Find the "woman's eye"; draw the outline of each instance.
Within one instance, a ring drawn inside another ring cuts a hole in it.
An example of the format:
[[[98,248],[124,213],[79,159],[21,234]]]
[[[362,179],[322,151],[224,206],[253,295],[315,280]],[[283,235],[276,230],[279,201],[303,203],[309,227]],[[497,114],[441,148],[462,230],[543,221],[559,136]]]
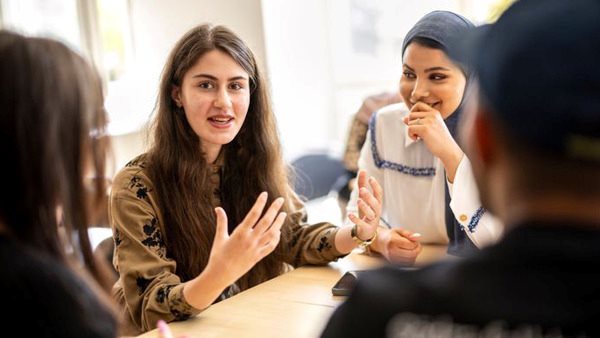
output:
[[[201,82],[198,86],[199,88],[206,89],[210,89],[214,87],[212,83],[208,82]]]
[[[240,83],[234,82],[235,83],[231,83],[229,87],[234,90],[239,90],[243,88],[243,87]]]
[[[406,78],[412,79],[415,78],[415,74],[411,72],[407,71],[404,71],[403,74]]]
[[[447,76],[442,74],[432,74],[430,77],[430,79],[438,81],[443,80],[447,78]]]

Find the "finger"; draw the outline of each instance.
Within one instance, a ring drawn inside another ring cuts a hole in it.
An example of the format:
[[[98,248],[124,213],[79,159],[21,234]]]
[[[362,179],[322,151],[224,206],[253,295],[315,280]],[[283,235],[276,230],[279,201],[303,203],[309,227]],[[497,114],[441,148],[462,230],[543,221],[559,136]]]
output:
[[[254,229],[257,234],[261,234],[266,231],[270,227],[282,206],[284,202],[284,198],[280,197],[273,202],[267,211],[254,228]]]
[[[392,229],[392,232],[390,238],[390,248],[392,249],[394,248],[404,250],[415,250],[419,244],[419,243],[408,239],[406,236],[404,236],[394,229]]]
[[[419,233],[414,233],[407,237],[408,239],[413,241],[417,241],[423,236]]]
[[[417,112],[427,112],[434,111],[434,108],[433,108],[429,105],[428,104],[421,101],[419,101],[413,105],[410,110],[410,114]]]
[[[407,239],[414,242],[418,242],[422,236],[420,233],[414,232],[414,233],[410,231],[403,229],[398,229],[396,228],[395,230],[398,234]]]
[[[369,177],[368,181],[374,196],[379,203],[381,205],[383,201],[383,190],[381,186],[378,182],[374,177]]]
[[[351,222],[355,224],[360,228],[359,233],[362,232],[362,234],[357,234],[359,238],[365,240],[371,238],[375,235],[375,233],[377,230],[378,225],[372,225],[365,221],[365,220],[358,218],[358,216],[352,213],[349,213],[348,216]]]
[[[287,216],[286,212],[281,212],[277,217],[268,231],[264,233],[261,239],[260,243],[260,247],[264,246],[270,243],[275,239],[278,244],[281,233],[281,229],[284,223]]]
[[[263,191],[258,197],[255,203],[248,213],[238,228],[247,229],[253,227],[259,219],[265,206],[267,201],[268,193]]]
[[[229,236],[228,231],[228,219],[226,214],[223,208],[219,207],[217,207],[216,209],[215,207],[216,221],[215,242],[219,240],[224,240]]]
[[[366,171],[361,169],[362,170],[359,170],[357,177],[357,187],[359,190],[363,188],[366,188],[367,180],[367,176],[368,176]],[[359,217],[364,217],[364,216],[360,210],[359,211]]]
[[[422,125],[426,125],[430,124],[429,119],[428,117],[420,117],[415,119],[409,120],[409,121],[407,125],[410,126]]]
[[[414,250],[405,250],[394,248],[388,251],[388,255],[395,261],[401,260],[404,261],[409,261],[413,260],[418,256],[418,252]]]
[[[405,238],[404,238],[397,240],[391,242],[393,243],[390,243],[390,250],[398,250],[409,251],[413,251],[417,249],[420,243],[411,241]]]
[[[269,230],[264,237],[264,241],[260,244],[262,244],[260,254],[262,258],[267,255],[274,250],[277,246],[280,240],[281,236],[281,229],[284,223],[287,216],[286,212],[281,212],[274,221],[272,226]]]
[[[367,179],[368,175],[366,171],[361,169],[358,174],[358,187],[359,189],[367,186]]]
[[[157,325],[159,335],[159,338],[173,338],[172,332],[171,331],[167,323],[163,320],[158,320]]]
[[[413,242],[403,237],[391,239],[388,247],[388,251],[401,252],[406,255],[417,255],[420,250],[421,244],[418,242]]]
[[[376,215],[372,208],[363,200],[358,198],[357,203],[357,204],[363,216],[360,218],[363,219],[367,222],[369,222],[376,218]]]
[[[406,124],[412,124],[419,119],[424,119],[430,116],[432,114],[429,112],[412,112],[414,113],[410,113],[405,117],[407,121]]]
[[[375,217],[380,214],[381,206],[379,202],[369,190],[365,188],[362,188],[360,192],[360,199],[362,199],[369,206],[372,211],[372,212],[377,213],[376,214],[368,218],[372,219]]]
[[[414,124],[416,125],[409,125],[407,129],[408,129],[408,134],[414,142],[415,141],[419,139],[424,137],[422,136],[425,132],[427,127],[424,125],[418,125]]]

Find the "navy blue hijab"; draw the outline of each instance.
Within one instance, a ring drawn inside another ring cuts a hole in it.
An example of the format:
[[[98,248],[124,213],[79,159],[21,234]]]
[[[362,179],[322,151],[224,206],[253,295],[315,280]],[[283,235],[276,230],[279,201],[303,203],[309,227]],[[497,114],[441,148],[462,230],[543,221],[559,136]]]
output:
[[[433,11],[422,18],[417,22],[407,34],[404,40],[402,48],[402,57],[409,43],[417,41],[417,43],[432,42],[424,44],[433,48],[440,49],[447,54],[449,48],[449,44],[457,41],[457,37],[465,33],[474,26],[469,20],[455,13],[447,11]],[[456,219],[450,207],[450,197],[447,184],[444,184],[445,188],[445,220],[447,233],[449,240],[448,253],[457,256],[465,256],[478,250],[467,236],[464,229]],[[466,87],[461,102],[456,110],[450,115],[445,120],[446,125],[453,138],[457,140],[457,127],[462,114],[465,98],[469,94],[473,76],[471,71],[463,65],[457,64],[466,76]]]

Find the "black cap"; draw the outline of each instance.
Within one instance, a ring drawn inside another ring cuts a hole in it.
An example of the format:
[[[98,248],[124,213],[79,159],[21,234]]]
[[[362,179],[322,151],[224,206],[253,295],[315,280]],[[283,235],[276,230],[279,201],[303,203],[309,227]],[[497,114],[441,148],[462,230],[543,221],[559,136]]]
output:
[[[600,162],[600,0],[520,0],[515,3],[493,24],[477,27],[465,35],[456,37],[460,40],[448,51],[452,58],[471,67],[477,74],[481,96],[510,136],[523,144],[542,151],[567,157]]]

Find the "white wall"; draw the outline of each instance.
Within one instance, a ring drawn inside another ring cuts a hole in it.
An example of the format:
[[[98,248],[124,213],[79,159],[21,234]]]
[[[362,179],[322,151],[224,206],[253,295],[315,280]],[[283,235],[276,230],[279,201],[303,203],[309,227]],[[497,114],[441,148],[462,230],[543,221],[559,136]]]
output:
[[[329,134],[335,123],[333,100],[333,80],[331,70],[331,57],[327,26],[327,2],[322,0],[262,0],[267,59],[273,103],[277,118],[285,155],[289,160],[309,150],[328,148],[331,138]]]

